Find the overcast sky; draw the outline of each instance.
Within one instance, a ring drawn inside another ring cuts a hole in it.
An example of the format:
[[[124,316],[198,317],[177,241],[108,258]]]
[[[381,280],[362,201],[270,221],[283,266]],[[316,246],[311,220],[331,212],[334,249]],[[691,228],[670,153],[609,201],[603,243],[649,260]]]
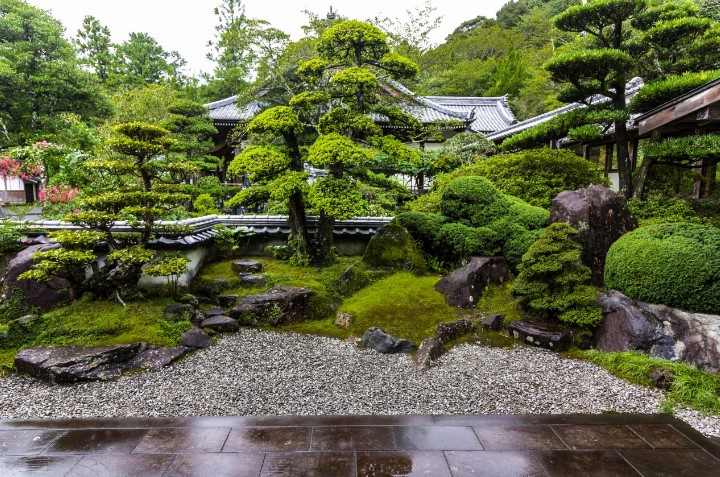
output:
[[[208,51],[207,42],[213,38],[216,21],[213,10],[220,0],[25,0],[30,4],[47,10],[66,27],[66,37],[75,36],[85,15],[93,15],[103,24],[109,27],[114,42],[121,42],[127,39],[130,32],[142,32],[150,34],[167,50],[176,50],[187,60],[190,72],[211,71],[214,66],[204,57]],[[301,27],[307,18],[301,11],[306,10],[325,15],[331,6],[343,16],[360,20],[366,20],[374,17],[407,18],[406,11],[424,7],[425,0],[245,0],[246,14],[250,17],[267,20],[275,27],[288,33],[295,39],[301,36]],[[461,23],[480,15],[494,17],[495,13],[507,0],[487,0],[472,2],[441,0],[432,0],[437,13],[443,20],[433,39],[438,44]]]

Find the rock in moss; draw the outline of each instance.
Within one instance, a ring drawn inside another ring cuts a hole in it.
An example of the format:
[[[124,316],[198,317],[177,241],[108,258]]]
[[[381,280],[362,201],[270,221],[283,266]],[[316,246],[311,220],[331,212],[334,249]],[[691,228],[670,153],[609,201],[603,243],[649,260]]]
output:
[[[370,267],[388,268],[399,270],[421,272],[426,270],[426,262],[421,252],[412,237],[405,228],[393,223],[389,223],[381,228],[370,241],[362,261]]]
[[[371,280],[369,274],[358,265],[350,265],[338,279],[335,284],[336,289],[342,296],[350,296],[357,292],[369,284]]]

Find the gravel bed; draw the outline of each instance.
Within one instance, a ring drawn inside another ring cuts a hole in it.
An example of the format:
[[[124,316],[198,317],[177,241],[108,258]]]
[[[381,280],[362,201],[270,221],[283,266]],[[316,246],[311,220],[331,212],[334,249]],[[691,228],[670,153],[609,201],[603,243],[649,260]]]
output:
[[[238,333],[220,338],[216,346],[196,352],[169,367],[156,371],[128,374],[117,381],[84,383],[70,386],[52,385],[24,376],[11,375],[0,378],[1,396],[0,419],[87,417],[243,415],[404,414],[497,414],[548,413],[657,412],[663,397],[662,392],[630,384],[589,362],[569,360],[545,350],[521,346],[510,349],[462,345],[443,356],[437,366],[426,372],[417,372],[407,355],[384,355],[329,338],[243,329]],[[720,436],[720,417],[705,418],[693,411],[679,411],[677,415],[705,434]]]

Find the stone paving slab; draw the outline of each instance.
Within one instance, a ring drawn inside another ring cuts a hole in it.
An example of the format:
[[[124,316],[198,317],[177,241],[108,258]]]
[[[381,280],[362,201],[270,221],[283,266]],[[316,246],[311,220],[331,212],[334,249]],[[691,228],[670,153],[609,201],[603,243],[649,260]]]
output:
[[[0,421],[0,476],[31,475],[66,476],[329,476],[333,477],[404,476],[456,477],[461,476],[720,476],[720,442],[706,438],[681,420],[665,415],[608,414],[604,415],[418,416],[276,416],[16,420]]]

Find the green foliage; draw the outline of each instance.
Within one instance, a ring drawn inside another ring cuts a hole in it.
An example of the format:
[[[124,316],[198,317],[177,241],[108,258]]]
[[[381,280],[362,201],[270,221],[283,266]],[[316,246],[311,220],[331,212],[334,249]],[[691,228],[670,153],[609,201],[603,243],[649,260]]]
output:
[[[247,129],[248,133],[253,134],[260,134],[264,133],[281,134],[285,133],[298,132],[301,127],[300,121],[290,107],[284,106],[276,106],[278,107],[269,108],[255,116],[252,121],[248,124]]]
[[[687,72],[677,76],[673,76],[647,84],[634,96],[630,103],[629,108],[631,112],[639,113],[648,111],[711,81],[720,77],[720,71],[714,70],[715,71],[691,72]]]
[[[36,313],[39,311],[34,308],[28,307],[24,299],[22,290],[14,288],[0,298],[0,324],[6,324],[27,315]]]
[[[470,227],[461,223],[455,223],[443,224],[438,231],[435,239],[437,243],[437,248],[440,252],[440,256],[446,258],[448,263],[457,263],[465,257],[472,256],[493,256],[498,254],[500,250],[500,241],[498,236],[495,231],[487,227]]]
[[[361,215],[366,206],[365,202],[360,191],[356,186],[354,182],[349,179],[336,179],[330,176],[321,178],[313,184],[308,193],[308,203],[317,211],[322,214],[341,220],[347,220]]]
[[[439,214],[417,211],[404,212],[395,216],[394,221],[408,230],[415,240],[419,241],[421,247],[425,250],[435,250],[437,245],[437,234],[441,227],[447,222],[447,218]]]
[[[24,232],[26,229],[24,225],[6,220],[0,222],[0,253],[5,253],[17,250],[21,247],[19,240],[24,236]]]
[[[221,213],[216,207],[215,201],[211,195],[205,193],[197,196],[193,202],[193,208],[196,216],[200,217],[208,215],[216,215]]]
[[[519,198],[509,195],[504,196],[510,201],[509,212],[508,216],[511,221],[529,230],[534,230],[544,228],[548,223],[550,216],[549,211],[541,207],[531,205]]]
[[[158,258],[151,263],[142,271],[147,275],[153,277],[166,277],[167,284],[171,297],[178,297],[178,284],[180,276],[188,271],[189,259],[179,254],[166,254]]]
[[[598,327],[602,321],[602,311],[592,305],[597,297],[594,289],[586,284],[590,278],[590,271],[580,260],[581,246],[571,239],[578,232],[566,223],[553,223],[545,230],[537,241],[533,243],[523,257],[519,268],[520,272],[512,287],[513,294],[522,295],[524,304],[528,310],[545,319],[558,320],[566,325],[590,328]]]
[[[665,223],[678,222],[703,223],[700,217],[687,200],[679,198],[657,195],[651,195],[644,200],[636,199],[632,199],[627,202],[629,210],[636,218],[640,226],[644,226]]]
[[[461,223],[476,227],[481,227],[506,214],[510,206],[509,202],[489,180],[478,176],[461,176],[449,182],[443,190],[440,203],[440,212],[452,221]]]
[[[695,167],[698,161],[705,160],[709,164],[714,164],[720,162],[720,134],[707,134],[703,135],[699,135],[669,138],[663,140],[659,142],[651,142],[646,144],[643,149],[645,158],[653,160],[656,164],[673,165],[681,167]]]
[[[716,414],[720,412],[720,377],[703,372],[692,366],[684,363],[662,359],[652,358],[638,352],[603,353],[595,350],[582,351],[582,356],[603,367],[621,378],[637,384],[650,387],[653,385],[650,374],[659,368],[669,370],[674,377],[666,397],[673,406],[687,406],[709,414]]]
[[[565,190],[574,190],[593,184],[608,186],[607,180],[602,175],[602,171],[596,170],[594,165],[568,150],[534,149],[512,154],[494,156],[486,160],[460,169],[437,180],[433,194],[442,190],[449,181],[457,177],[475,175],[486,177],[503,193],[520,198],[532,205],[549,209],[553,197]]]
[[[329,134],[321,136],[309,147],[307,159],[314,167],[333,169],[334,168],[350,169],[362,165],[371,158],[371,153],[360,146],[348,138],[336,133]]]
[[[95,254],[90,251],[80,250],[70,250],[62,248],[51,250],[41,251],[34,253],[34,258],[37,262],[34,268],[19,275],[18,279],[25,280],[32,280],[42,282],[47,282],[56,276],[67,278],[72,285],[83,282],[86,266],[96,259]]]
[[[613,244],[607,255],[605,273],[605,284],[608,289],[615,289],[635,299],[652,303],[657,303],[697,312],[720,313],[720,230],[712,226],[684,223],[671,223],[654,225],[640,228],[623,236]]]

